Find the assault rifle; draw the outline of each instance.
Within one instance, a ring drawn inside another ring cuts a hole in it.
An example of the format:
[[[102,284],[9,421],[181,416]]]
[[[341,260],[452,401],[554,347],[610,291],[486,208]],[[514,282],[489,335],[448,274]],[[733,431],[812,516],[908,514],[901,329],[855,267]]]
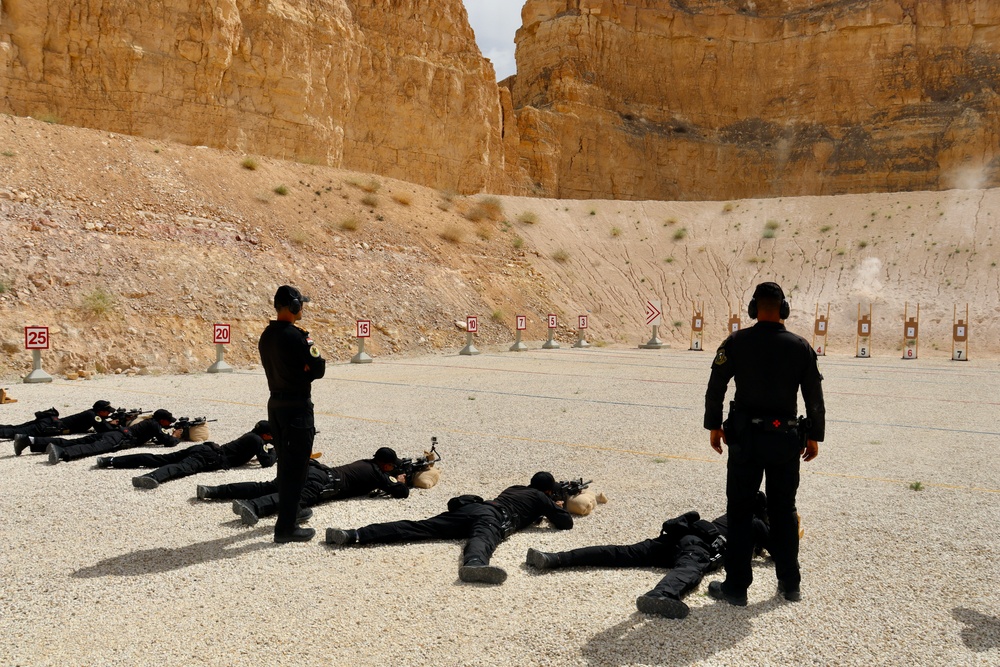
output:
[[[591,484],[594,480],[584,481],[582,477],[575,480],[561,481],[557,483],[552,495],[553,500],[566,502],[571,498],[579,494]]]
[[[194,418],[182,417],[174,422],[169,428],[176,430],[178,429],[183,430],[198,426],[202,426],[209,422],[216,422],[218,419],[208,419],[204,416]]]
[[[107,421],[117,424],[120,427],[125,427],[129,425],[139,416],[145,411],[141,408],[130,409],[124,408],[118,408],[108,416]]]
[[[412,487],[415,475],[430,468],[437,462],[443,459],[436,449],[437,441],[437,437],[432,437],[432,447],[424,456],[413,458],[404,458],[400,460],[400,464],[393,470],[392,475],[397,476],[401,474],[405,474],[407,486]]]

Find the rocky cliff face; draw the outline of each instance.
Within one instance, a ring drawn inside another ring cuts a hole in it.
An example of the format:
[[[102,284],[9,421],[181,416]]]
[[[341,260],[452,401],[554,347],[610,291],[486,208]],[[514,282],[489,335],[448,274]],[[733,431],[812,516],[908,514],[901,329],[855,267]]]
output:
[[[512,90],[524,161],[537,185],[547,194],[560,197],[644,199],[721,199],[745,197],[998,186],[1000,177],[1000,3],[975,0],[527,0],[522,12],[523,26],[516,37],[518,72]]]
[[[145,4],[124,0],[1,0],[0,5],[0,111],[49,119],[69,124],[369,171],[463,193],[483,189],[507,191],[516,165],[516,144],[504,136],[504,114],[491,65],[480,55],[461,0],[269,0],[151,0]],[[508,107],[508,122],[513,128],[513,115]]]

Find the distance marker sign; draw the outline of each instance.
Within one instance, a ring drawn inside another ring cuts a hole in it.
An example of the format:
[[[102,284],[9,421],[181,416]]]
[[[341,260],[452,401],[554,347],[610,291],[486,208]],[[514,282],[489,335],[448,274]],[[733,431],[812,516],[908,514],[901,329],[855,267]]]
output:
[[[30,326],[24,328],[25,336],[25,350],[49,350],[49,331],[48,327],[40,326]]]
[[[356,338],[367,338],[371,336],[371,320],[356,320]]]
[[[219,345],[228,345],[231,341],[231,325],[227,324],[217,324],[219,323],[213,325],[213,343]]]

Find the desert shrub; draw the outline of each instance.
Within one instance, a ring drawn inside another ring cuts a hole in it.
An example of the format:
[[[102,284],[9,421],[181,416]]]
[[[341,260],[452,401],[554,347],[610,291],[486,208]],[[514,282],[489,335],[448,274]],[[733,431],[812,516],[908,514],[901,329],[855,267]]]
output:
[[[88,314],[96,316],[104,315],[112,310],[116,304],[116,297],[101,287],[97,287],[83,295],[81,301],[81,310]]]
[[[411,196],[407,193],[397,193],[392,196],[392,199],[399,204],[405,206],[410,206],[412,202]]]
[[[536,224],[538,221],[538,216],[534,212],[530,211],[526,211],[521,213],[517,217],[518,221],[524,224]]]
[[[453,225],[444,229],[439,235],[443,239],[448,242],[454,244],[458,244],[462,242],[464,238],[464,231],[459,227]]]
[[[241,164],[242,168],[252,171],[256,170],[259,166],[257,160],[252,157],[247,157],[242,160]]]
[[[732,212],[734,210],[734,206],[732,202],[727,202],[723,207],[723,212],[726,213]]]
[[[569,257],[569,253],[564,249],[559,248],[551,254],[552,259],[560,263],[564,263],[568,261]]]
[[[358,229],[360,225],[360,221],[356,217],[352,216],[347,218],[340,222],[339,228],[346,231],[354,231]]]
[[[515,236],[512,240],[512,246],[516,249],[520,249],[524,246],[524,242],[523,238],[519,236]]]
[[[379,201],[377,196],[371,193],[364,195],[361,199],[361,203],[366,206],[370,208],[374,208],[378,206]]]
[[[293,244],[297,246],[303,246],[307,244],[310,238],[310,236],[305,229],[297,228],[290,231],[287,238]]]
[[[687,232],[686,228],[677,229],[673,235],[673,240],[678,241],[682,240],[687,237]]]
[[[499,198],[490,196],[481,198],[471,207],[465,212],[465,217],[471,221],[476,222],[485,219],[497,221],[502,219],[504,215],[502,203]]]
[[[504,315],[503,311],[499,309],[495,309],[491,314],[491,318],[494,322],[501,323],[504,321]]]
[[[622,231],[619,227],[616,226],[611,228],[610,233],[611,237],[617,237],[621,235]]]
[[[289,189],[283,185],[279,185],[272,189],[274,193],[281,196],[285,196],[289,194]]]

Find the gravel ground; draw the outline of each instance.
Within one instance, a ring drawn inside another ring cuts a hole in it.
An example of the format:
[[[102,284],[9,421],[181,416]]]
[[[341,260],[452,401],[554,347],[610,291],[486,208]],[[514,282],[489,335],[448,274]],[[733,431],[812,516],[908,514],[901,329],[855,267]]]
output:
[[[732,608],[705,597],[706,582],[690,595],[691,615],[681,622],[638,615],[633,599],[652,587],[663,571],[577,569],[538,574],[522,565],[528,546],[552,550],[654,537],[662,520],[693,508],[712,518],[724,510],[724,458],[712,453],[700,421],[711,354],[602,348],[383,360],[367,366],[336,365],[314,387],[318,429],[316,448],[331,465],[369,456],[380,445],[394,446],[403,456],[416,455],[438,435],[444,475],[438,488],[415,492],[409,500],[362,499],[319,506],[311,523],[321,535],[312,543],[275,546],[270,521],[245,529],[225,504],[194,500],[194,484],[269,479],[274,471],[251,468],[199,475],[143,492],[130,486],[133,471],[92,469],[92,459],[49,466],[42,456],[13,457],[9,442],[0,456],[0,665],[997,665],[1000,658],[1000,469],[993,458],[1000,429],[996,392],[999,362],[824,358],[829,424],[818,460],[804,465],[799,504],[806,532],[801,549],[804,601],[795,605],[775,598],[772,564],[758,559],[748,608]],[[586,476],[612,500],[567,532],[542,527],[517,534],[498,548],[494,561],[511,575],[500,587],[464,584],[456,579],[460,545],[452,542],[340,549],[322,544],[322,529],[437,514],[450,496],[470,492],[489,497],[543,468],[562,478]],[[11,387],[18,403],[0,406],[0,421],[15,423],[52,404],[67,412],[105,397],[113,403],[215,418],[213,440],[236,437],[265,415],[266,385],[260,371],[227,375],[119,377]]]

